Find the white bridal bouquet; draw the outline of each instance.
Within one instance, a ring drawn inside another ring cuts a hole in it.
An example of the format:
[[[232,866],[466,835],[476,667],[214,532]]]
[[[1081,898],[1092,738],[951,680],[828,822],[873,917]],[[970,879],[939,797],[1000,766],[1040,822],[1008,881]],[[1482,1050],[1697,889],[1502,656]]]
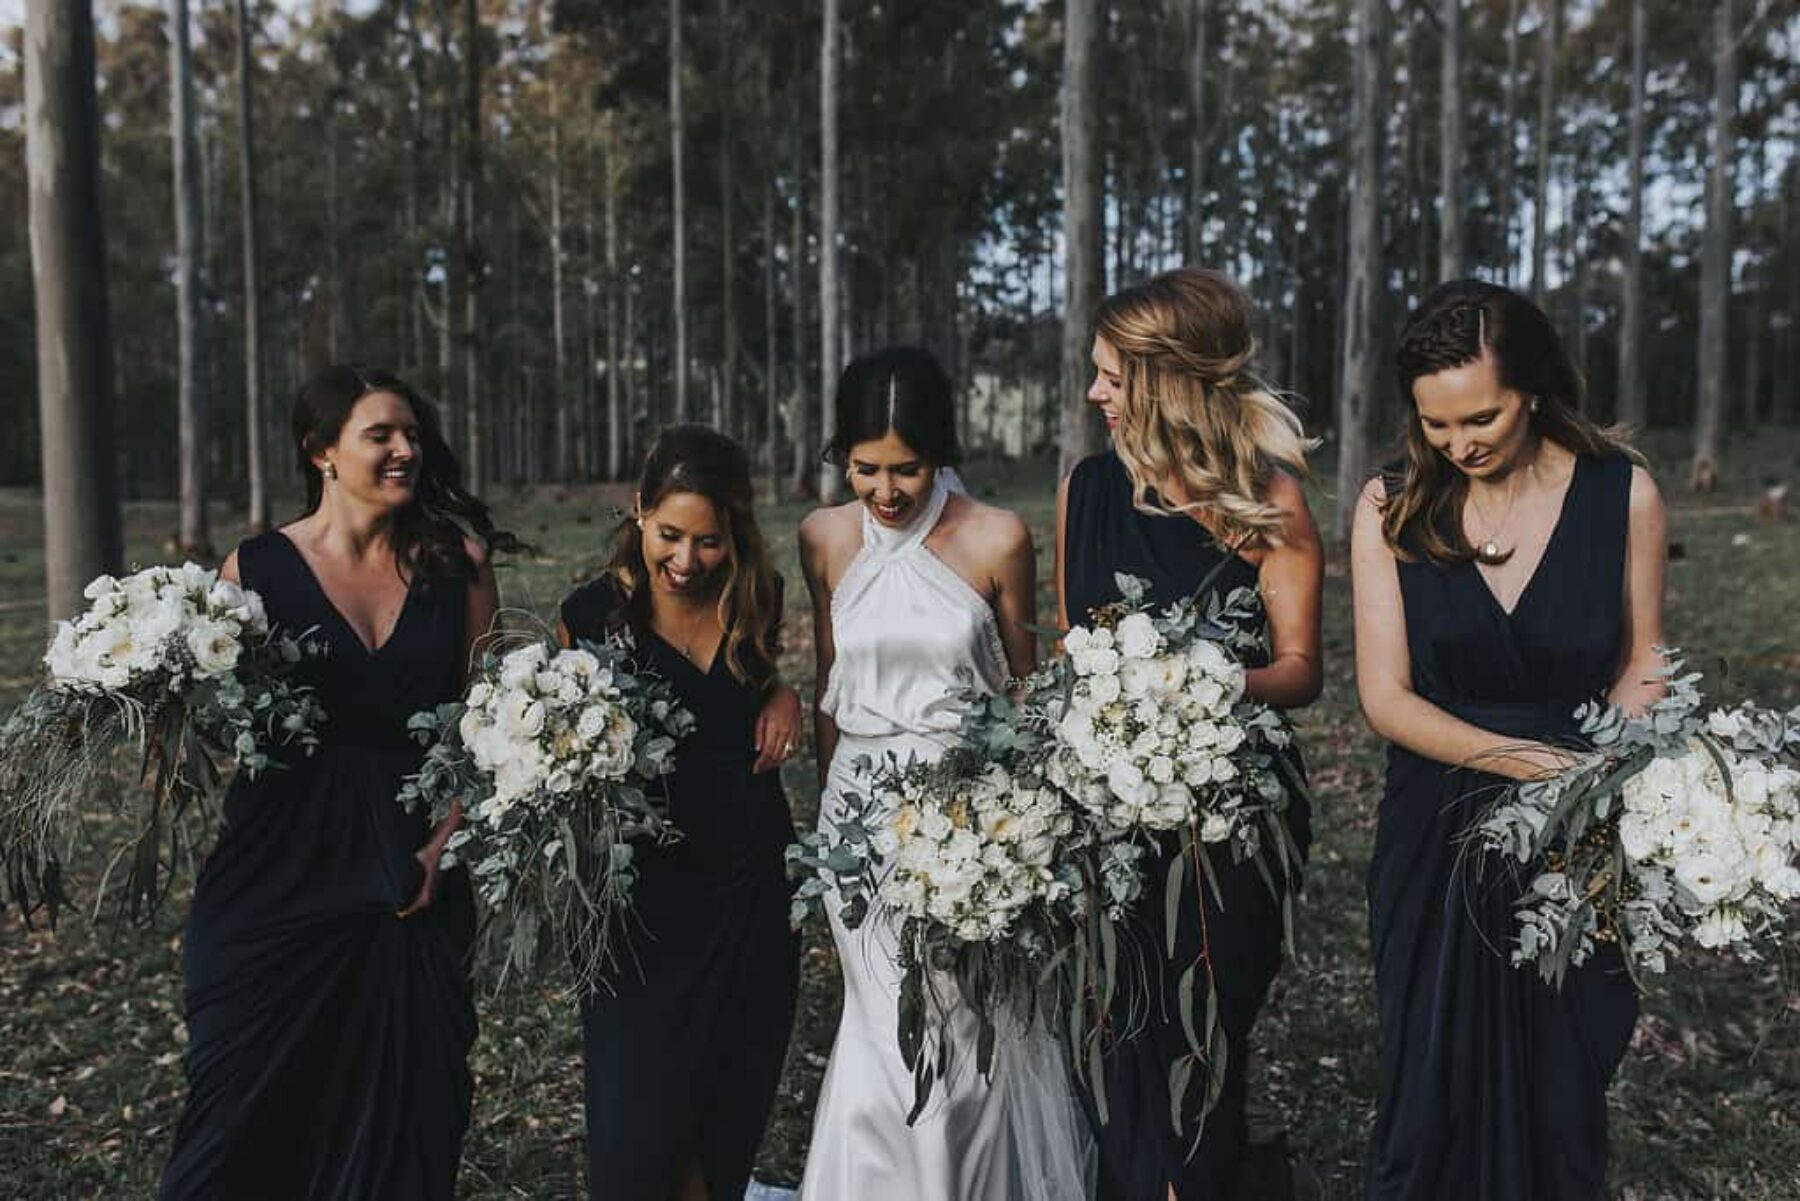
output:
[[[119,579],[103,575],[86,586],[87,610],[73,620],[60,622],[44,659],[45,676],[0,730],[0,851],[22,904],[33,889],[52,907],[61,900],[57,877],[58,845],[69,833],[117,745],[130,742],[139,752],[151,802],[130,843],[126,906],[135,916],[159,901],[167,880],[163,859],[186,847],[182,819],[192,803],[219,782],[218,760],[227,760],[252,775],[270,766],[269,750],[287,745],[310,752],[322,719],[311,690],[293,676],[309,650],[298,638],[272,634],[260,596],[191,562],[178,567],[154,566]],[[162,846],[165,818],[172,845]]]
[[[634,669],[628,639],[563,649],[540,637],[502,653],[487,655],[463,701],[413,716],[409,724],[429,750],[421,770],[407,781],[399,800],[408,808],[425,807],[433,821],[441,820],[460,802],[464,823],[449,840],[445,863],[466,862],[478,891],[491,908],[503,978],[509,968],[531,971],[542,948],[566,958],[574,967],[577,992],[595,991],[615,966],[633,883],[635,844],[664,844],[677,837],[656,784],[673,769],[673,750],[694,724],[693,715],[675,704],[668,683]]]
[[[1071,1049],[1106,1111],[1100,1060],[1120,977],[1121,926],[1146,892],[1147,863],[1166,838],[1180,839],[1162,895],[1171,957],[1179,905],[1200,905],[1202,888],[1218,889],[1211,848],[1226,847],[1235,861],[1253,860],[1288,915],[1299,855],[1284,819],[1289,796],[1305,786],[1288,757],[1293,731],[1279,712],[1245,699],[1243,658],[1262,645],[1255,596],[1247,589],[1151,611],[1144,581],[1120,575],[1122,602],[1063,635],[1063,653],[1003,695],[965,694],[961,745],[935,764],[888,765],[872,769],[870,798],[844,797],[849,817],[830,834],[806,836],[788,855],[803,878],[796,896],[796,923],[813,900],[835,895],[842,919],[854,928],[875,908],[899,919],[903,978],[899,1035],[922,1106],[940,1066],[921,1053],[924,1004],[936,977],[947,978],[981,1027],[980,1067],[989,1071],[996,1027],[1044,1018],[1078,1044]],[[1181,966],[1182,1019],[1192,1054],[1171,1067],[1171,1091],[1177,1103],[1203,1065],[1208,1112],[1222,1087],[1225,1044],[1206,954]],[[1203,1013],[1192,1013],[1199,971],[1207,972]]]
[[[1704,712],[1697,673],[1681,673],[1679,659],[1670,655],[1668,693],[1641,718],[1595,702],[1578,710],[1581,738],[1593,748],[1562,774],[1509,787],[1491,807],[1475,832],[1480,851],[1502,853],[1524,867],[1528,883],[1518,903],[1514,964],[1533,964],[1546,981],[1559,986],[1570,967],[1584,963],[1600,943],[1618,941],[1632,972],[1665,972],[1668,951],[1686,940],[1753,959],[1800,889],[1800,708],[1784,713],[1747,704]]]

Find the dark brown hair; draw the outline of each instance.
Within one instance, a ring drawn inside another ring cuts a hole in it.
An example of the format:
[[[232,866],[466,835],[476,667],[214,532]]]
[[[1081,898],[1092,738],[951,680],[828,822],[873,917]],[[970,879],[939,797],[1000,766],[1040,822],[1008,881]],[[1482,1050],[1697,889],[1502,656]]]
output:
[[[778,586],[754,512],[754,488],[748,456],[739,443],[707,425],[683,424],[664,428],[647,455],[638,484],[639,502],[646,512],[674,493],[693,493],[712,503],[725,536],[727,559],[718,602],[726,666],[738,680],[765,687],[775,676],[780,619]],[[624,620],[640,638],[650,630],[651,602],[641,530],[633,514],[622,520],[604,572],[624,599]]]
[[[388,371],[340,363],[323,369],[301,388],[292,406],[291,428],[306,486],[305,516],[317,511],[323,496],[323,478],[312,457],[336,443],[354,407],[366,396],[383,392],[397,395],[409,404],[418,423],[420,442],[419,470],[413,500],[395,514],[392,535],[396,564],[401,573],[428,581],[451,578],[469,579],[475,571],[465,549],[465,539],[471,535],[490,551],[524,553],[532,548],[496,525],[486,504],[464,487],[461,463],[446,441],[434,406],[421,392]]]
[[[1403,459],[1387,471],[1388,495],[1382,506],[1383,538],[1403,559],[1418,556],[1446,565],[1474,559],[1461,517],[1468,492],[1468,477],[1427,441],[1417,410],[1412,386],[1418,379],[1478,361],[1484,349],[1492,356],[1501,385],[1538,404],[1528,418],[1534,433],[1579,455],[1599,457],[1620,452],[1642,461],[1628,446],[1624,430],[1601,427],[1581,412],[1586,386],[1547,316],[1524,295],[1473,278],[1443,283],[1427,294],[1403,325],[1396,354],[1399,390],[1407,414]]]

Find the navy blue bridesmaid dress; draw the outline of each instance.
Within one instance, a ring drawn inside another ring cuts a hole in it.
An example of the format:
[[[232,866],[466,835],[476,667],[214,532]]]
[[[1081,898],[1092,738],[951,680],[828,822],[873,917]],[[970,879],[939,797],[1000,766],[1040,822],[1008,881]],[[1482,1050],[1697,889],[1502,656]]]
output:
[[[1603,1196],[1607,1145],[1605,1090],[1628,1045],[1638,1001],[1615,946],[1570,973],[1560,993],[1509,962],[1521,879],[1493,858],[1477,873],[1466,856],[1464,836],[1488,799],[1506,782],[1489,774],[1445,766],[1391,745],[1368,887],[1378,1008],[1381,1085],[1369,1161],[1368,1196],[1379,1201],[1573,1201]],[[1503,609],[1473,562],[1444,567],[1419,557],[1398,564],[1414,690],[1433,704],[1484,729],[1519,739],[1565,741],[1574,735],[1576,706],[1607,693],[1619,668],[1631,463],[1617,455],[1577,458],[1560,515],[1539,564],[1511,613]]]
[[[1141,904],[1130,920],[1131,961],[1142,968],[1136,988],[1122,986],[1113,1024],[1122,1033],[1106,1047],[1103,1062],[1110,1120],[1101,1123],[1091,1094],[1084,1098],[1102,1150],[1103,1188],[1124,1201],[1165,1201],[1171,1184],[1182,1201],[1229,1198],[1242,1168],[1248,1135],[1245,1108],[1249,1033],[1283,959],[1281,909],[1253,863],[1214,857],[1223,904],[1209,890],[1178,912],[1174,958],[1167,955],[1164,880],[1182,844],[1171,834],[1164,841],[1145,893],[1156,902]],[[1145,514],[1134,506],[1130,478],[1116,453],[1108,451],[1080,462],[1069,479],[1062,556],[1066,610],[1070,623],[1083,623],[1093,609],[1120,600],[1114,573],[1126,573],[1149,581],[1149,600],[1160,607],[1192,595],[1229,554],[1200,523],[1186,516]],[[1202,956],[1201,904],[1219,999],[1220,1019],[1231,1048],[1221,1096],[1205,1123],[1199,1147],[1192,1150],[1205,1085],[1198,1075],[1184,1102],[1180,1130],[1171,1124],[1169,1078],[1171,1064],[1189,1053],[1178,996],[1181,975]],[[1255,567],[1231,555],[1210,587],[1221,595],[1258,584]],[[1288,825],[1303,856],[1311,843],[1310,810],[1298,796],[1289,803]],[[1126,1008],[1132,991],[1148,993],[1147,1011],[1133,1014]]]
[[[696,715],[696,728],[677,746],[675,771],[668,781],[671,817],[683,836],[668,847],[640,851],[633,903],[638,928],[611,986],[583,1005],[589,1197],[599,1201],[665,1201],[674,1194],[681,1162],[697,1157],[709,1198],[743,1197],[779,1084],[796,1005],[800,943],[788,920],[790,891],[783,853],[795,837],[778,770],[753,775],[755,726],[763,690],[732,675],[722,645],[705,671],[652,631],[635,633],[639,660],[672,685],[680,704]],[[561,605],[561,618],[573,639],[597,641],[626,626],[625,604],[616,584],[604,577],[573,591]]]
[[[332,606],[296,546],[278,531],[245,541],[237,551],[242,583],[262,596],[273,625],[330,648],[305,666],[328,719],[311,757],[290,756],[253,780],[240,774],[227,791],[220,834],[199,875],[183,946],[188,1096],[159,1192],[166,1201],[260,1198],[314,1201],[445,1201],[452,1197],[473,1092],[466,1057],[477,1030],[464,959],[474,915],[465,873],[445,872],[437,905],[403,921],[395,914],[415,897],[423,873],[413,854],[430,836],[425,819],[403,812],[394,797],[423,754],[405,731],[410,714],[455,698],[462,687],[467,589],[461,580],[414,581],[390,638],[372,653]]]

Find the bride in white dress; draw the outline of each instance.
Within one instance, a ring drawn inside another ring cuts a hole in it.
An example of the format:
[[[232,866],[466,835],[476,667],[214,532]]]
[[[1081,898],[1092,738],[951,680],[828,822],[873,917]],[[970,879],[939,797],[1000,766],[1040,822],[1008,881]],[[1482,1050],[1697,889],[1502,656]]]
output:
[[[960,719],[952,691],[973,684],[993,692],[1034,664],[1035,565],[1029,532],[1017,515],[966,497],[947,465],[957,458],[950,381],[927,351],[893,347],[852,362],[839,385],[833,460],[845,463],[855,500],[811,513],[800,528],[801,557],[813,601],[818,663],[817,753],[822,766],[821,826],[841,815],[844,790],[868,793],[855,761],[937,757],[951,741]],[[936,1082],[924,1111],[908,1126],[915,1085],[897,1044],[898,955],[895,926],[875,910],[857,931],[847,929],[827,904],[845,987],[843,1014],[820,1094],[801,1192],[802,1201],[1079,1201],[1092,1195],[1093,1145],[1058,1044],[1042,1029],[1002,1038],[991,1082],[975,1069],[973,1020],[956,1022],[951,1074]]]

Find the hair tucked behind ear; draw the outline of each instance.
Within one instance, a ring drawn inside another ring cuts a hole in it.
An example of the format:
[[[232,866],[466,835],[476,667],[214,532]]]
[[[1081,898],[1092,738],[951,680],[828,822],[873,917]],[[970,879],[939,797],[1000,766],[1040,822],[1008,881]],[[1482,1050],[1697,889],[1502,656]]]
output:
[[[1229,544],[1278,542],[1290,513],[1266,500],[1272,471],[1281,469],[1303,478],[1310,474],[1305,456],[1313,446],[1298,416],[1251,370],[1256,351],[1249,305],[1235,285],[1219,272],[1191,267],[1167,272],[1109,297],[1098,311],[1097,332],[1121,357],[1124,396],[1113,444],[1132,481],[1137,506],[1150,511],[1206,511],[1217,519],[1217,534]],[[1152,491],[1168,480],[1178,480],[1187,498],[1178,506]]]

